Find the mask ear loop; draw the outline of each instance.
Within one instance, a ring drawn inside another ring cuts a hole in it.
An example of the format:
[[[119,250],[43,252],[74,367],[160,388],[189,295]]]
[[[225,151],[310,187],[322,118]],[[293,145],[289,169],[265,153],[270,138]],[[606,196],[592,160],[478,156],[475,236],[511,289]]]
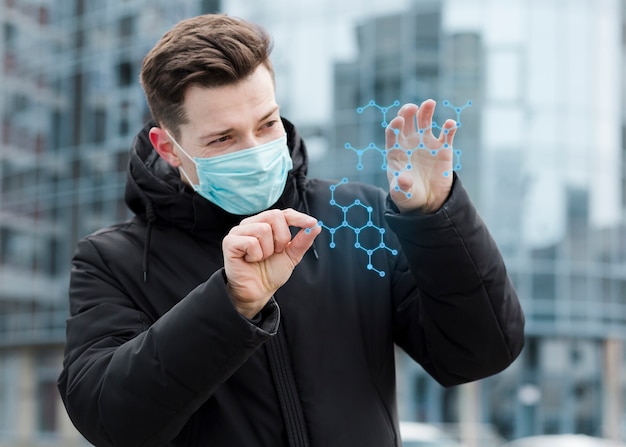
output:
[[[197,166],[197,162],[187,153],[177,141],[170,133],[166,128],[164,131],[182,153]],[[185,178],[190,185],[196,190],[199,188],[199,185],[194,185],[190,178],[181,164],[178,168]]]

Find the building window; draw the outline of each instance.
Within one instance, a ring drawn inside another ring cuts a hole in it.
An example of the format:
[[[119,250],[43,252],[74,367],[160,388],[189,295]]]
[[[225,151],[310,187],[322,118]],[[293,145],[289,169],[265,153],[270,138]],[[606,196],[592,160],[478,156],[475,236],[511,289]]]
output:
[[[15,409],[17,404],[17,391],[19,388],[16,381],[19,376],[17,369],[18,365],[16,357],[8,352],[0,352],[0,389],[0,439],[4,439],[8,438],[17,425]],[[3,333],[3,326],[2,316],[0,316],[0,333]]]
[[[93,141],[96,143],[104,143],[106,136],[106,109],[99,107],[93,110],[93,126],[94,124]]]
[[[38,8],[38,21],[40,25],[45,25],[49,24],[50,20],[50,16],[49,11],[46,7],[42,6]]]
[[[130,86],[133,82],[133,68],[131,62],[124,61],[118,64],[118,85],[123,87]]]
[[[119,122],[119,127],[118,131],[120,135],[127,135],[130,131],[130,125],[128,119],[123,118]]]
[[[36,423],[37,431],[42,434],[52,434],[57,431],[59,415],[58,411],[60,399],[56,383],[58,375],[58,367],[56,360],[56,353],[50,352],[42,352],[38,360],[36,397],[37,407],[37,418]]]
[[[56,431],[58,415],[57,409],[58,391],[54,380],[39,381],[38,388],[38,431],[41,433],[55,433]]]
[[[202,0],[201,4],[201,8],[203,13],[216,13],[221,11],[221,0]]]
[[[4,41],[7,46],[11,45],[16,39],[17,33],[17,29],[14,24],[10,23],[5,23],[3,27],[3,29]]]
[[[125,40],[131,38],[134,34],[134,28],[135,26],[134,17],[130,16],[127,16],[120,19],[119,26],[119,35],[121,39]]]

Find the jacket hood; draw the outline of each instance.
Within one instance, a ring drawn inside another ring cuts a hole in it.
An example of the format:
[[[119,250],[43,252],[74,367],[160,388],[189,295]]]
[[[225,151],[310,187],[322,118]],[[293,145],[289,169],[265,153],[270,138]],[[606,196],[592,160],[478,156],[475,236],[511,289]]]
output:
[[[148,136],[150,128],[155,127],[156,123],[152,121],[146,124],[133,140],[128,167],[125,195],[126,203],[131,211],[151,224],[158,223],[173,225],[195,233],[217,233],[225,234],[245,216],[230,214],[199,195],[182,181],[178,169],[173,167],[160,157],[153,147]],[[288,145],[294,167],[289,171],[284,192],[272,208],[298,207],[300,200],[306,200],[304,196],[308,157],[304,142],[293,124],[282,118],[287,135]]]

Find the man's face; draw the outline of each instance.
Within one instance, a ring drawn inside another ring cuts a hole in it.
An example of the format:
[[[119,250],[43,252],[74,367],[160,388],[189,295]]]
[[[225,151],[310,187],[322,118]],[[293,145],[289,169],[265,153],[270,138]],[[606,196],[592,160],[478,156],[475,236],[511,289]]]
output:
[[[280,119],[279,108],[276,103],[274,86],[271,74],[264,65],[260,65],[248,78],[236,84],[215,88],[208,88],[193,86],[187,89],[184,100],[184,108],[189,122],[180,126],[180,138],[178,142],[191,157],[213,157],[257,146],[277,139],[284,135],[285,130]],[[193,183],[197,183],[196,169],[192,161],[175,148],[183,168]]]

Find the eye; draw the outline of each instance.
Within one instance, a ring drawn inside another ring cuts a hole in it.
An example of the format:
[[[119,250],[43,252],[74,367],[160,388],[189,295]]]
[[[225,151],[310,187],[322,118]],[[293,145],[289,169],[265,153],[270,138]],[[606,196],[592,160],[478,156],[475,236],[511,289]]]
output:
[[[264,125],[264,127],[269,128],[273,127],[277,122],[277,120],[272,120],[268,122]]]
[[[229,135],[226,135],[211,141],[207,143],[207,147],[208,146],[214,145],[226,142],[231,138]]]

